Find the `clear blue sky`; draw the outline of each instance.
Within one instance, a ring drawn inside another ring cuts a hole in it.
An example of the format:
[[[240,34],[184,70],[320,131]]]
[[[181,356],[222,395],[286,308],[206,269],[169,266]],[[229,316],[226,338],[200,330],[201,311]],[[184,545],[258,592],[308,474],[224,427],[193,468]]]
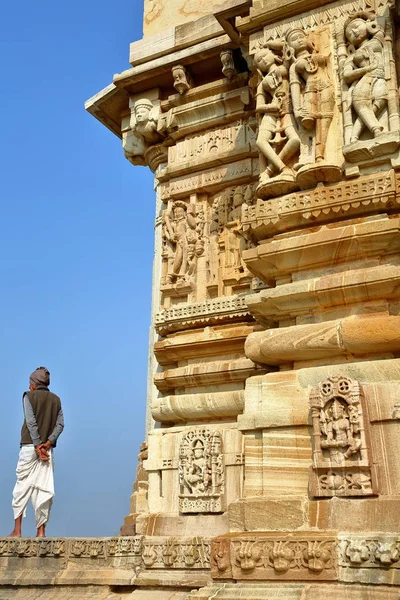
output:
[[[144,433],[147,364],[155,203],[150,170],[133,166],[124,159],[120,140],[84,110],[84,101],[109,84],[113,74],[128,68],[129,43],[142,37],[142,0],[95,0],[59,2],[52,0],[1,0],[0,5],[0,70],[1,74],[0,187],[1,208],[0,263],[1,374],[0,419],[0,535],[7,535],[12,527],[11,493],[14,484],[22,414],[21,393],[27,389],[29,373],[40,364],[48,367],[52,374],[52,389],[62,397],[66,426],[56,450],[56,494],[48,536],[88,536],[115,535],[129,510],[129,501],[137,463],[136,458]],[[34,533],[32,508],[24,522],[26,536]]]

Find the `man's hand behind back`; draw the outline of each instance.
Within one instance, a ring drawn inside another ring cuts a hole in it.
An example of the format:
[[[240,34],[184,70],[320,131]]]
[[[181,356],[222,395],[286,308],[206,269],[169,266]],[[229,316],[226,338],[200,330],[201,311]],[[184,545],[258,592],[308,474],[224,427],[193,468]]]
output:
[[[39,446],[35,446],[35,450],[37,455],[40,460],[44,461],[48,461],[49,459],[48,448],[47,443],[38,445]]]

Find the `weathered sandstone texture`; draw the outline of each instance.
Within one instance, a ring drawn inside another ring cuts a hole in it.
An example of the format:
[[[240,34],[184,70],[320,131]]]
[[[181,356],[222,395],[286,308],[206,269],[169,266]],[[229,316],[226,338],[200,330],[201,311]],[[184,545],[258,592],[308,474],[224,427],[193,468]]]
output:
[[[354,600],[398,600],[400,591],[400,226],[399,9],[393,0],[230,0],[217,6],[206,0],[145,0],[145,38],[130,45],[130,68],[115,76],[111,85],[86,102],[88,111],[121,138],[124,155],[134,165],[148,166],[156,176],[155,254],[147,439],[140,450],[137,478],[120,538],[105,540],[0,541],[0,599],[73,598],[141,599],[308,600],[347,598]]]

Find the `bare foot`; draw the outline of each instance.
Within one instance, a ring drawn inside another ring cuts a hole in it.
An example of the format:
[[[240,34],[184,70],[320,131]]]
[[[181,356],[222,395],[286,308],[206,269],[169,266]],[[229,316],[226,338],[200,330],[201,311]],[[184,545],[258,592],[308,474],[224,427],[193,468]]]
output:
[[[14,530],[6,537],[21,537],[21,532],[19,532]]]
[[[45,532],[45,528],[46,527],[42,526],[38,528],[37,531],[36,537],[46,537]]]

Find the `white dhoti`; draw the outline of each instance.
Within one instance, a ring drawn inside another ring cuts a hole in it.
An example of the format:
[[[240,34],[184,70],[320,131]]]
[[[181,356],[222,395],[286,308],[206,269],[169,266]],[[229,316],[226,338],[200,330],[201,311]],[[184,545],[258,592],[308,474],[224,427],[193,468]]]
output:
[[[54,467],[52,450],[49,451],[49,461],[44,461],[40,460],[37,455],[33,445],[25,445],[21,447],[16,471],[17,481],[13,491],[13,500],[14,520],[21,516],[25,517],[27,505],[31,498],[35,513],[36,525],[37,528],[46,524],[49,518],[54,492]]]

